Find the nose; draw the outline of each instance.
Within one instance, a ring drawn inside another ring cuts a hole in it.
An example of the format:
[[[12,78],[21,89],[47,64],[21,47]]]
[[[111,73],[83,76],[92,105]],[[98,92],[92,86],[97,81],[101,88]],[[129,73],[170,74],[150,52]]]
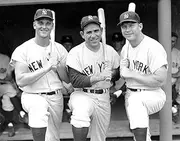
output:
[[[94,33],[93,31],[91,34],[91,37],[95,37],[96,35],[95,31]]]
[[[46,24],[42,24],[42,28],[46,28]]]
[[[129,27],[128,25],[125,29],[125,31],[130,31],[131,29],[130,25]]]

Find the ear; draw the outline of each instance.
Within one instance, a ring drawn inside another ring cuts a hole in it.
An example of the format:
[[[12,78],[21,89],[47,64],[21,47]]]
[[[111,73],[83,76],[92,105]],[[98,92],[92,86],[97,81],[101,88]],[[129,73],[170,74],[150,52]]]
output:
[[[52,24],[52,30],[54,26],[54,21]]]
[[[34,20],[33,24],[33,28],[36,29],[36,25]]]
[[[82,31],[80,31],[80,34],[83,39],[84,39],[84,32]]]
[[[143,28],[143,24],[141,23],[139,23],[140,30],[144,29]]]

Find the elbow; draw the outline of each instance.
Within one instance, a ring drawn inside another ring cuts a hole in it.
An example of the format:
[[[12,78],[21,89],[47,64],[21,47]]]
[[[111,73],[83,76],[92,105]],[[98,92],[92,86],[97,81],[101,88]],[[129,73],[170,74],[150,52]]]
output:
[[[166,81],[166,77],[162,78],[157,80],[157,86],[162,87],[164,84],[165,86]]]
[[[16,82],[19,87],[23,87],[27,85],[28,84],[26,84],[23,82],[19,80],[16,81]]]

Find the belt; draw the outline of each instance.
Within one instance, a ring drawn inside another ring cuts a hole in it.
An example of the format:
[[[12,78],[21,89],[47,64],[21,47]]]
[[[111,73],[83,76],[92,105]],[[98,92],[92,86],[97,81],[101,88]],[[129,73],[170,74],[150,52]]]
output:
[[[51,92],[44,92],[39,94],[43,94],[48,95],[53,95],[57,93],[54,91]]]
[[[43,94],[44,96],[44,94],[47,95],[53,95],[58,93],[62,90],[59,89],[58,90],[50,92],[43,92],[39,94]]]
[[[127,88],[128,89],[134,92],[139,92],[147,90],[145,89],[139,89]]]
[[[83,89],[84,92],[98,94],[102,94],[108,92],[108,89],[101,89],[97,90],[91,89]]]

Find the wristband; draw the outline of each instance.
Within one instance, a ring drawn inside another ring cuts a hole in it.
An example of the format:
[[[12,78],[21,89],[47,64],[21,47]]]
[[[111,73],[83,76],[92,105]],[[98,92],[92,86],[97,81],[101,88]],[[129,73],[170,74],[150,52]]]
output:
[[[119,90],[113,93],[113,94],[117,96],[117,98],[122,94],[122,90]]]

